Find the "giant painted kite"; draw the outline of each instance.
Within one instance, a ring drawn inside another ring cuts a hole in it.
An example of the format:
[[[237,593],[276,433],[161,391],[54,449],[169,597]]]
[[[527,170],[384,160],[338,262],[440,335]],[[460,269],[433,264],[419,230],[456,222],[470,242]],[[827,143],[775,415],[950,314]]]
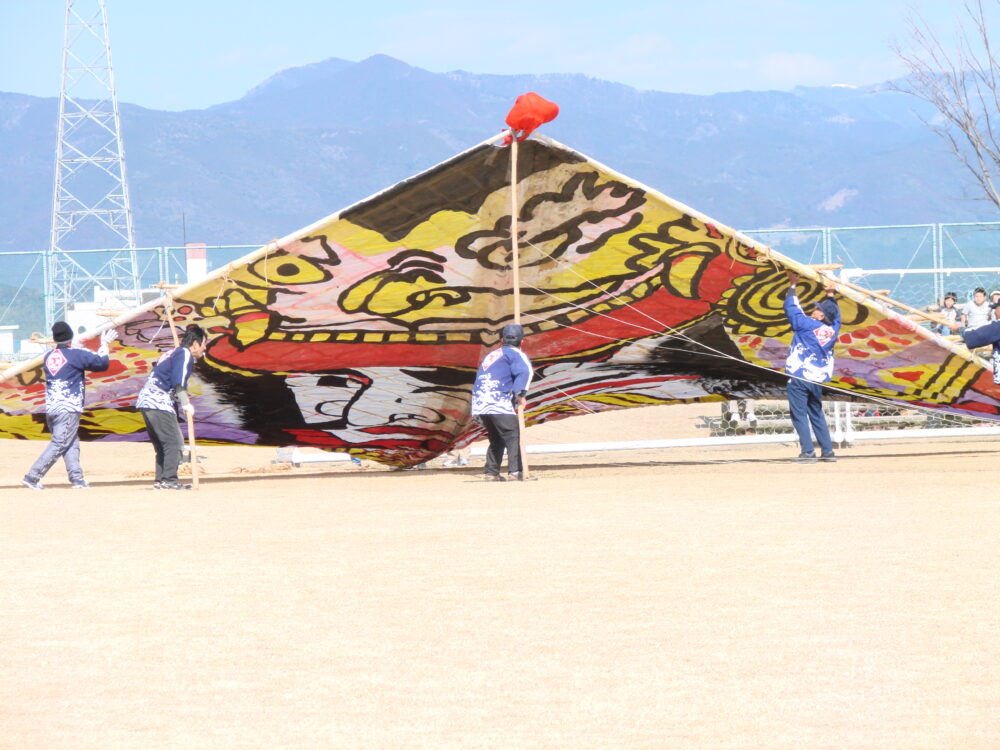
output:
[[[91,376],[80,436],[87,440],[147,440],[135,399],[159,353],[173,346],[166,310],[180,326],[196,321],[210,331],[210,346],[191,383],[199,443],[317,446],[401,466],[416,464],[482,436],[468,409],[476,366],[512,317],[511,149],[498,140],[482,143],[428,170],[246,256],[205,278],[115,319],[121,342],[112,346],[112,368]],[[524,348],[537,368],[526,411],[527,424],[613,409],[740,398],[782,398],[786,379],[781,373],[791,333],[782,310],[787,268],[799,272],[802,303],[819,299],[825,278],[743,235],[554,141],[536,135],[519,144],[516,192]],[[907,405],[1000,420],[1000,392],[983,360],[852,289],[841,288],[842,329],[833,384],[845,396],[878,397]],[[39,359],[5,370],[0,385],[0,438],[45,439],[44,386]],[[97,330],[83,340],[95,347]]]

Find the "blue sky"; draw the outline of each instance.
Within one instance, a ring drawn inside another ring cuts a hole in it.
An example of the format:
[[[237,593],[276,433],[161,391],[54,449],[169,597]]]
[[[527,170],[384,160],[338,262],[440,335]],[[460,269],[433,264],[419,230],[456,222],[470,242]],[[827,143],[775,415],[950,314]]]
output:
[[[265,3],[252,0],[107,0],[119,100],[158,109],[200,108],[237,98],[278,70],[334,57],[356,61],[381,52],[434,72],[461,69],[478,73],[581,73],[646,89],[703,94],[738,90],[787,89],[795,85],[867,84],[901,75],[902,67],[889,45],[907,40],[906,13],[912,6],[947,37],[960,15],[961,0],[679,0],[598,2],[553,0],[479,3],[455,0],[336,2],[329,0],[283,0]],[[0,90],[43,96],[59,95],[65,0],[0,0]],[[96,0],[74,0],[78,8],[97,7]]]

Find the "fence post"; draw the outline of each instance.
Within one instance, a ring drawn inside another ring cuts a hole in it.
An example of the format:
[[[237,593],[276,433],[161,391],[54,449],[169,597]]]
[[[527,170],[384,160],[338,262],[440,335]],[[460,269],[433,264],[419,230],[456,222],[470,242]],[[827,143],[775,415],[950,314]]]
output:
[[[944,267],[943,257],[942,224],[937,222],[934,226],[933,245],[934,250],[933,255],[933,260],[935,272],[934,277],[934,304],[942,304],[944,293],[944,279],[941,271]]]
[[[51,247],[44,249],[42,262],[43,272],[43,297],[45,321],[46,330],[50,328],[54,322],[54,312],[52,309],[52,297],[50,287],[50,276],[51,272],[50,265]]]

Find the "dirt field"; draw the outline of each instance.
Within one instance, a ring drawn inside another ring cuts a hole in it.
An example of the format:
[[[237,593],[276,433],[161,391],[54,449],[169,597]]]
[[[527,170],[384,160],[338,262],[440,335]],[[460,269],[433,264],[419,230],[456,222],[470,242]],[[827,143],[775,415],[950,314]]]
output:
[[[479,483],[480,458],[467,470],[390,471],[326,464],[268,473],[273,449],[203,448],[209,475],[200,492],[152,492],[146,478],[128,479],[153,465],[150,445],[83,445],[91,491],[69,491],[61,463],[50,473],[45,493],[22,489],[18,481],[43,444],[0,441],[0,747],[17,749],[334,748],[977,748],[1000,748],[1000,507],[996,499],[1000,444],[996,440],[939,440],[858,444],[834,464],[797,465],[786,460],[798,450],[786,445],[536,457],[537,483]],[[667,407],[568,420],[528,431],[533,443],[664,438],[696,433],[690,407]]]

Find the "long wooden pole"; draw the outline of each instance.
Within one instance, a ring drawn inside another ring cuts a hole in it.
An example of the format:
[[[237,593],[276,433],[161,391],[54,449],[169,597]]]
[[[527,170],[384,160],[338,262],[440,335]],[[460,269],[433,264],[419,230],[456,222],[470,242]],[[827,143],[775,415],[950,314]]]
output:
[[[194,418],[192,413],[185,411],[186,418],[188,429],[188,433],[190,460],[190,464],[192,476],[192,486],[194,490],[199,490],[199,483],[194,424]],[[180,343],[173,317],[173,298],[171,293],[167,291],[165,307],[165,310],[175,348],[179,347]]]
[[[512,140],[511,147],[511,176],[510,197],[512,261],[513,265],[512,274],[514,313],[514,323],[520,325],[521,321],[520,279],[519,258],[519,227],[518,223],[519,211],[517,166],[518,154],[518,141],[512,128],[511,133]],[[530,476],[526,453],[524,405],[518,401],[517,408],[517,414],[519,429],[519,447],[521,462],[521,473],[522,479],[527,480]]]
[[[901,302],[895,300],[877,291],[866,289],[847,281],[835,280],[836,284],[845,286],[853,290],[865,295],[919,316],[931,322],[944,325],[948,327],[951,325],[944,317],[920,310]]]

